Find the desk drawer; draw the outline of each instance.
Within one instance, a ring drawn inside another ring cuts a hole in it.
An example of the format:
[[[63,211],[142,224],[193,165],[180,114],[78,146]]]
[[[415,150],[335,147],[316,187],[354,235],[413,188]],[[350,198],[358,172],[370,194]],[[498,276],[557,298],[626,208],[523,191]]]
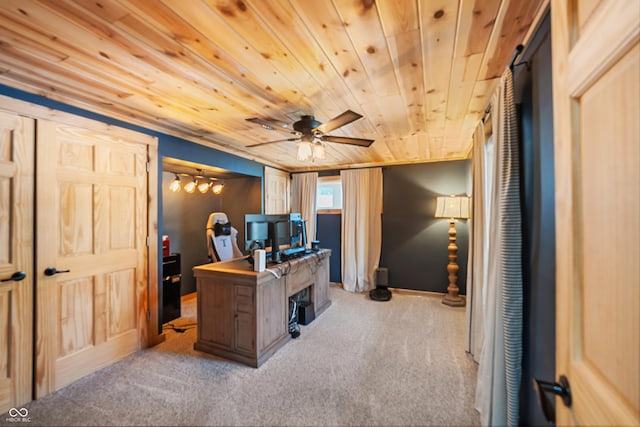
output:
[[[299,266],[299,270],[294,271],[290,273],[286,276],[286,280],[287,296],[290,296],[298,292],[303,289],[312,285],[313,281],[310,269],[305,265],[301,265],[303,266]]]
[[[254,313],[254,289],[249,286],[235,285],[235,313]]]

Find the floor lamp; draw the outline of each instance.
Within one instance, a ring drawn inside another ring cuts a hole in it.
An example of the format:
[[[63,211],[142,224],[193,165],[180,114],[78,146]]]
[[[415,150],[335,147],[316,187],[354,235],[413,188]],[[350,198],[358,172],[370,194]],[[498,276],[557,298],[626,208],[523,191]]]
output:
[[[437,201],[435,218],[449,218],[450,227],[448,232],[449,238],[448,253],[449,263],[447,267],[449,283],[447,290],[447,294],[442,301],[443,304],[455,307],[460,307],[465,305],[465,299],[459,295],[459,289],[457,285],[457,275],[459,268],[458,264],[456,263],[458,246],[456,244],[456,231],[455,227],[456,219],[464,219],[469,218],[469,198],[465,196],[455,196],[445,196],[437,197]]]

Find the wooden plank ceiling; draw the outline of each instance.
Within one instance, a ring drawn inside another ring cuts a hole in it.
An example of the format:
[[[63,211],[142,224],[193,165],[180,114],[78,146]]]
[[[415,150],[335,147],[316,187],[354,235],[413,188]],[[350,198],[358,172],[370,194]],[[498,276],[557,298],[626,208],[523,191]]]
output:
[[[314,170],[460,159],[469,156],[471,133],[482,115],[497,82],[535,18],[543,0],[115,0],[1,0],[0,5],[0,83],[177,136],[290,171]],[[255,117],[292,124],[303,115],[313,115],[322,123],[349,109],[365,117],[329,133],[376,140],[369,148],[327,142],[325,160],[296,161],[296,142],[283,142],[254,147],[248,145],[292,137],[282,130],[268,130],[244,119]]]

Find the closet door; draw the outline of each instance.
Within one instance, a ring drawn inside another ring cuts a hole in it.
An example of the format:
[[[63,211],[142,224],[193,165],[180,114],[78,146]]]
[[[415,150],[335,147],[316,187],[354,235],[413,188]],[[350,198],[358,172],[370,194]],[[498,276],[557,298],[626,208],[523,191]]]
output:
[[[264,174],[264,214],[288,214],[290,211],[290,174],[280,170],[268,167],[265,167]]]
[[[33,183],[34,157],[34,121],[14,114],[0,112],[0,281],[0,354],[0,413],[6,412],[31,400],[32,386],[32,367],[33,269],[33,201],[34,188]]]
[[[147,282],[147,153],[146,136],[104,125],[104,130],[94,130],[42,120],[38,122],[37,157],[37,280],[36,393],[38,398],[70,383],[139,349],[146,325],[148,289]]]
[[[640,2],[635,0],[583,1],[556,0],[551,5],[552,33],[556,204],[556,282],[557,298],[556,331],[556,374],[568,377],[572,395],[572,404],[570,410],[557,398],[558,425],[640,425],[640,167]]]

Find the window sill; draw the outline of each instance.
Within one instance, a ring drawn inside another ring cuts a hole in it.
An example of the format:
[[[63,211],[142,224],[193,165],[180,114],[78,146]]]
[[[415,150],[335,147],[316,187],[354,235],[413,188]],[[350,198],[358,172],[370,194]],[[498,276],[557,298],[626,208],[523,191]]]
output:
[[[317,210],[317,214],[341,214],[341,209],[323,209],[321,210]]]

